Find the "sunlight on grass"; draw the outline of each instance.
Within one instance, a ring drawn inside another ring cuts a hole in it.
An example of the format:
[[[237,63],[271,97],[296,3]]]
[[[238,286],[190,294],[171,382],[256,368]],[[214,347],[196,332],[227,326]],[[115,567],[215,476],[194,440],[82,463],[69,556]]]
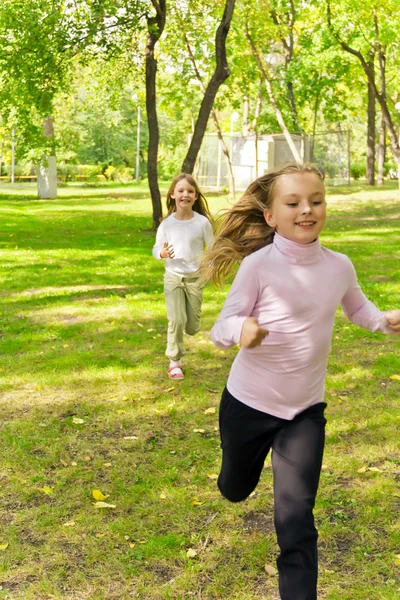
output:
[[[269,458],[255,494],[244,503],[231,505],[220,496],[215,483],[220,457],[218,422],[219,398],[236,351],[221,352],[212,345],[208,335],[228,291],[206,286],[201,330],[195,338],[188,338],[184,365],[186,377],[181,383],[167,379],[166,322],[163,294],[163,266],[152,258],[151,206],[146,186],[61,187],[58,200],[36,200],[34,185],[17,186],[0,186],[3,220],[1,249],[0,370],[0,499],[2,504],[0,549],[0,600],[109,600],[113,599],[176,600],[200,596],[209,600],[277,600],[277,577],[265,577],[264,564],[273,564],[277,552],[272,513],[272,475]],[[400,587],[397,557],[400,540],[400,530],[397,523],[400,458],[398,443],[398,401],[400,382],[390,377],[400,373],[399,338],[365,332],[348,323],[340,309],[337,316],[327,379],[327,445],[315,515],[320,533],[320,600],[398,600]],[[399,193],[391,181],[384,189],[371,189],[359,183],[350,188],[331,188],[328,200],[329,217],[322,241],[327,247],[349,255],[357,269],[361,285],[372,301],[387,309],[399,306]],[[115,508],[95,508],[92,490],[100,490]],[[229,205],[226,197],[208,197],[213,214]],[[186,556],[189,549],[197,551],[193,558]]]

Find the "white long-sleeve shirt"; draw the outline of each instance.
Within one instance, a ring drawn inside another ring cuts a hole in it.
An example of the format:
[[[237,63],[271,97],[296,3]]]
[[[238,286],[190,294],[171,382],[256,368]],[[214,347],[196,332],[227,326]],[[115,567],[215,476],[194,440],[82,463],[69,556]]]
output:
[[[173,246],[175,257],[172,259],[168,258],[164,261],[166,270],[179,276],[189,275],[197,271],[201,263],[201,257],[205,249],[211,246],[213,242],[213,232],[211,224],[207,218],[194,211],[194,215],[192,219],[186,220],[181,220],[177,219],[174,213],[162,221],[157,231],[156,241],[152,251],[153,256],[158,260],[162,260],[160,253],[165,243]]]
[[[239,344],[243,322],[250,316],[257,318],[259,325],[270,332],[260,346],[249,349],[241,348],[232,365],[227,384],[230,393],[246,405],[284,419],[291,419],[310,406],[323,401],[325,376],[337,306],[341,305],[347,317],[356,325],[374,332],[393,333],[388,326],[383,313],[365,297],[359,286],[354,268],[348,256],[321,247],[319,240],[305,245],[297,243],[275,234],[273,243],[243,259],[218,320],[212,328],[211,339],[218,348],[224,349]]]

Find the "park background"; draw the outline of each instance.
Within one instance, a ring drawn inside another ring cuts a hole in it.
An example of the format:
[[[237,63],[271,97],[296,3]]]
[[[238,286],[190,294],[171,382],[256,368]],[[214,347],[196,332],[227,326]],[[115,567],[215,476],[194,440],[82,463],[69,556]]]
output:
[[[397,176],[399,157],[399,16],[394,2],[308,2],[162,1],[0,0],[0,208],[1,212],[0,403],[0,598],[35,600],[172,599],[191,598],[241,600],[278,599],[274,562],[277,551],[272,519],[271,469],[268,462],[260,485],[248,502],[233,506],[220,497],[215,482],[219,461],[218,402],[235,350],[223,353],[213,347],[207,336],[229,289],[206,288],[201,332],[188,342],[187,377],[182,383],[168,381],[165,371],[166,318],[162,290],[162,265],[152,259],[151,251],[168,183],[182,168],[201,177],[199,153],[210,138],[217,138],[229,174],[234,136],[255,140],[275,133],[283,136],[289,149],[293,140],[307,140],[311,156],[324,169],[328,190],[328,223],[321,240],[327,247],[348,254],[356,266],[363,289],[383,310],[398,307],[400,209]],[[326,600],[396,600],[400,593],[400,565],[398,405],[400,370],[398,339],[358,330],[338,312],[327,382],[328,441],[316,512],[321,548],[320,598]],[[205,188],[212,214],[230,206],[239,193],[229,175],[225,184]],[[56,167],[56,190],[47,183]],[[37,173],[45,180],[38,198]]]

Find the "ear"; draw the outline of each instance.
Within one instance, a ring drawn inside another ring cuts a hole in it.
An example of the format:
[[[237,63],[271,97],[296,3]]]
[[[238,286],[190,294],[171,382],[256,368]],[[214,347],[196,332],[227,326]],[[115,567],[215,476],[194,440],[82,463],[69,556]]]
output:
[[[263,213],[266,223],[272,228],[276,228],[276,223],[272,213],[269,209],[265,209]]]

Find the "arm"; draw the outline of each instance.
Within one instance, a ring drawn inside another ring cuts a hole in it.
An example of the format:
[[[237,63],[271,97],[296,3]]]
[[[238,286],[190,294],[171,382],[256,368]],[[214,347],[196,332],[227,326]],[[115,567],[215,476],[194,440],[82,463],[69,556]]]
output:
[[[155,259],[160,260],[167,258],[174,258],[174,251],[172,245],[168,245],[165,228],[164,222],[162,222],[158,228],[156,236],[156,241],[154,247],[153,245],[152,254]]]
[[[386,314],[378,309],[373,303],[366,298],[359,285],[354,267],[349,260],[350,275],[349,273],[349,284],[346,292],[342,299],[341,304],[346,317],[352,322],[358,326],[373,332],[392,333],[397,330],[392,327],[398,327],[400,319],[399,316],[395,314],[390,317],[391,313],[396,313],[400,311],[391,311]]]
[[[251,316],[258,297],[259,283],[257,275],[245,259],[241,265],[233,283],[219,318],[211,330],[211,338],[213,342],[218,348],[225,349],[232,347],[240,343],[244,347],[249,348],[257,346],[261,344],[262,340],[269,333],[264,329],[260,328],[257,319]]]
[[[161,252],[166,242],[165,227],[164,222],[162,222],[159,226],[157,230],[155,243],[152,249],[152,254],[154,258],[158,260],[162,260]]]

